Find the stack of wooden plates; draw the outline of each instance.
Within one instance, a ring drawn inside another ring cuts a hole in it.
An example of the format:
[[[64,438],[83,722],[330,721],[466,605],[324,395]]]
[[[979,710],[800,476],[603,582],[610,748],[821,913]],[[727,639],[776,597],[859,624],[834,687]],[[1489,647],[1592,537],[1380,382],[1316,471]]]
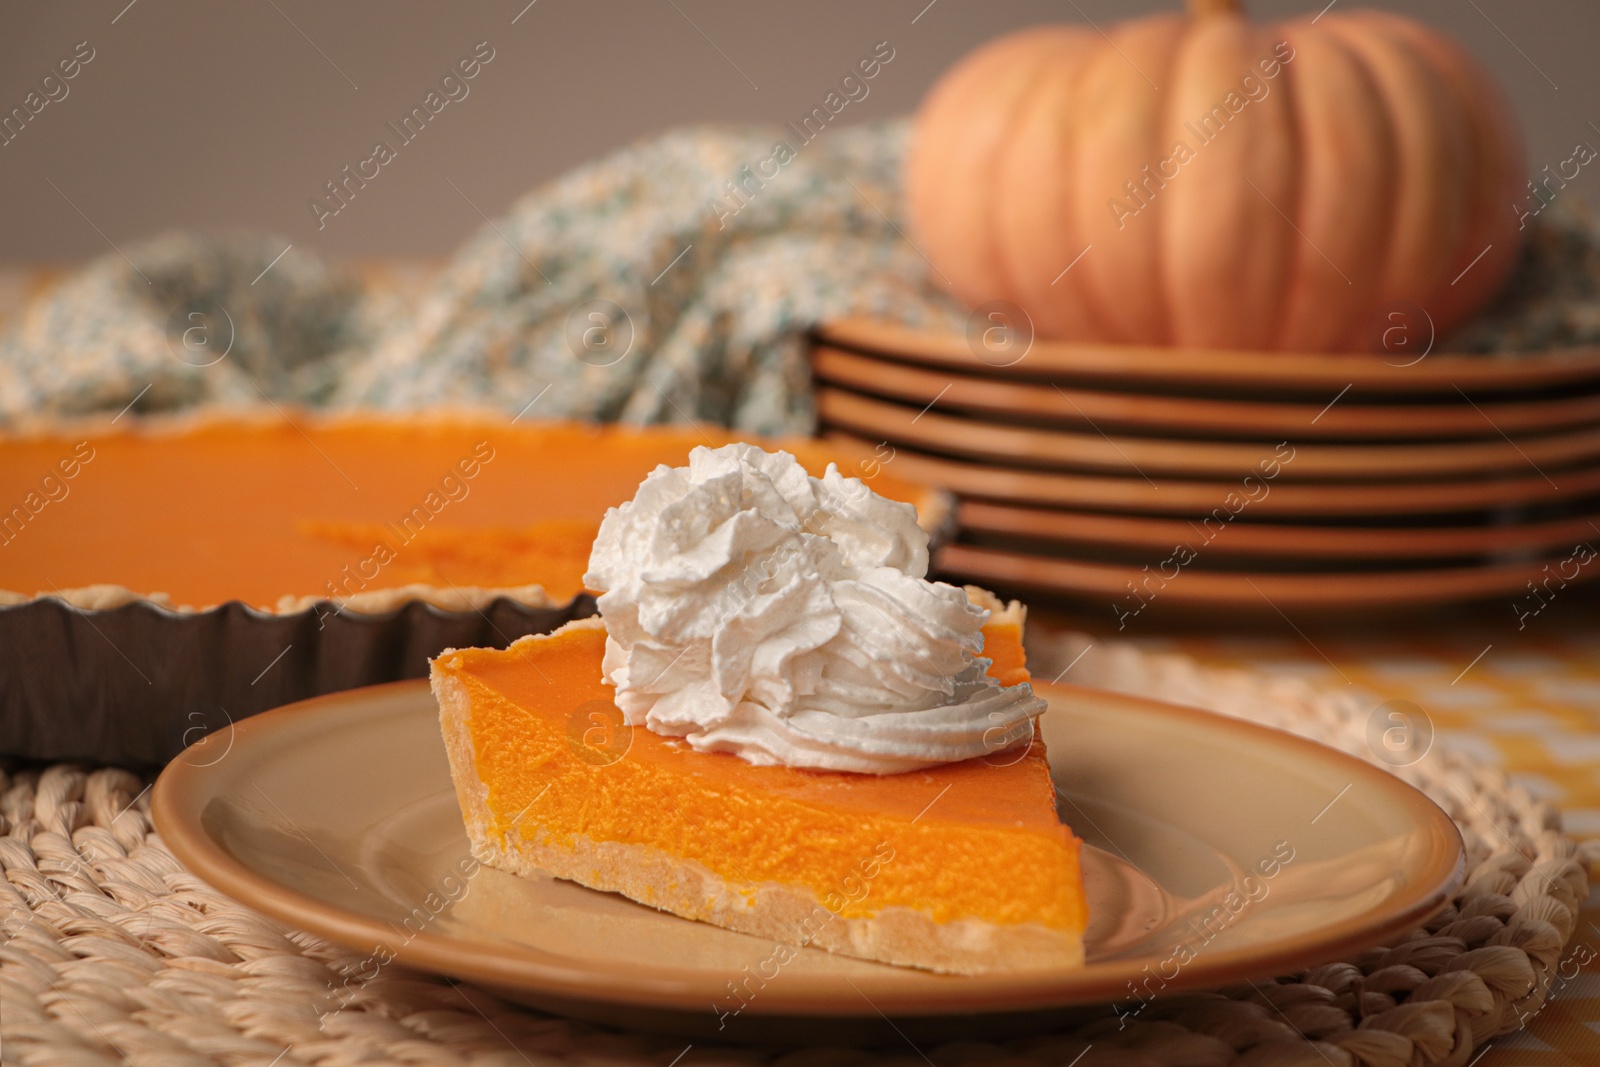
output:
[[[1600,347],[1508,355],[1304,355],[1044,343],[993,353],[962,336],[921,332],[865,318],[829,322],[814,339],[813,364],[821,433],[872,453],[898,475],[948,487],[960,498],[958,538],[941,550],[935,565],[945,576],[1106,604],[1122,619],[1158,601],[1272,612],[1292,607],[1361,608],[1504,598],[1513,612],[1536,612],[1560,590],[1599,575],[1600,517]]]

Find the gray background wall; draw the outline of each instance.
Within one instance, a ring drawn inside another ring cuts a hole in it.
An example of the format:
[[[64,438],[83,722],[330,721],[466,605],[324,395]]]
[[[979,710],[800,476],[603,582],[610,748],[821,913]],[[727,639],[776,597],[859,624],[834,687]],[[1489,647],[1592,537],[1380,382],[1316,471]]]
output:
[[[979,3],[972,0],[819,0],[787,3],[702,0],[506,0],[474,3],[278,0],[100,0],[78,4],[11,3],[0,9],[0,112],[9,111],[77,42],[87,40],[97,53],[60,102],[49,104],[14,142],[0,149],[0,261],[74,260],[170,227],[248,227],[278,231],[297,245],[337,256],[440,256],[481,222],[475,206],[492,216],[530,187],[580,162],[673,124],[707,121],[781,121],[807,112],[872,44],[887,38],[898,54],[846,118],[857,121],[910,111],[938,73],[971,46],[1010,29],[1038,22],[1091,19],[1100,25],[1176,4],[1151,0],[1021,0]],[[1405,12],[1456,34],[1484,59],[1508,89],[1528,129],[1532,168],[1566,159],[1578,139],[1600,144],[1600,15],[1594,0],[1386,0],[1376,6]],[[345,165],[367,157],[375,140],[481,40],[497,51],[464,100],[451,105],[320,233],[305,202]],[[1251,12],[1263,19],[1313,13],[1324,0],[1252,0]],[[1595,201],[1596,166],[1573,183],[1578,194]]]

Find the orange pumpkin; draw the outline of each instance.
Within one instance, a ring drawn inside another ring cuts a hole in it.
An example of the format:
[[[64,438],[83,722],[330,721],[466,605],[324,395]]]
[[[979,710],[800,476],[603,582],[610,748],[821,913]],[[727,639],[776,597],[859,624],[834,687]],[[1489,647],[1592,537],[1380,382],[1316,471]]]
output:
[[[1108,28],[1038,26],[1003,37],[966,56],[933,87],[916,117],[906,168],[908,208],[921,248],[966,303],[1008,300],[1027,310],[1040,337],[1217,348],[1341,351],[1366,348],[1389,311],[1420,304],[1441,337],[1495,294],[1516,256],[1525,171],[1520,131],[1502,91],[1460,45],[1412,20],[1371,11],[1325,10],[1315,17],[1267,26],[1248,22],[1233,0],[1190,0],[1188,13],[1137,19]]]

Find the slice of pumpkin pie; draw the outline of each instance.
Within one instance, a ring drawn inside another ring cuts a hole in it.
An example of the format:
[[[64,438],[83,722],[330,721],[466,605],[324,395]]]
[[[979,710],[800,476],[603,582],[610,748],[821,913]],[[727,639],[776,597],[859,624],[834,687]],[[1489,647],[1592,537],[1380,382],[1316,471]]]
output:
[[[976,973],[1078,965],[1087,915],[1076,839],[1057,819],[1047,758],[1033,721],[1045,706],[1028,684],[1021,643],[1022,609],[984,593],[926,581],[926,542],[910,507],[885,500],[834,470],[812,479],[788,455],[737,445],[694,451],[688,468],[657,468],[632,502],[607,513],[589,565],[603,615],[497,649],[450,650],[431,669],[453,778],[474,853],[485,863],[518,873],[544,872],[683,916],[791,944],[945,972]]]

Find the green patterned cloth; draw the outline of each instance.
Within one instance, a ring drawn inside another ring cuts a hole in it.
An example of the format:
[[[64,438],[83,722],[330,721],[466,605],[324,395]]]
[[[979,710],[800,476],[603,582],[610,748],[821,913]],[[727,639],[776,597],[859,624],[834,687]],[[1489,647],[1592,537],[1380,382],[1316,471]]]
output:
[[[0,419],[120,410],[138,397],[139,411],[174,410],[205,402],[262,403],[262,397],[312,404],[324,401],[374,328],[357,279],[330,268],[315,256],[292,250],[265,275],[260,272],[289,242],[265,235],[199,236],[174,233],[124,248],[129,258],[113,253],[97,260],[30,304],[0,342]]]
[[[0,341],[0,418],[119,410],[160,411],[213,402],[404,409],[451,403],[496,407],[511,414],[642,423],[705,420],[760,433],[808,433],[815,423],[804,351],[804,332],[823,319],[856,313],[961,330],[963,311],[928,281],[929,267],[906,236],[898,181],[908,126],[901,120],[825,129],[802,142],[792,128],[693,127],[643,141],[533,191],[467,241],[414,306],[384,292],[364,292],[357,279],[299,248],[278,257],[288,240],[260,235],[167,235],[102,257],[34,304]],[[1600,342],[1600,231],[1587,213],[1562,203],[1533,222],[1529,243],[1504,297],[1446,347],[1467,351],[1520,350]]]
[[[30,310],[0,344],[0,417],[120,409],[151,384],[135,410],[164,410],[210,401],[416,408],[443,403],[489,405],[514,414],[642,423],[706,420],[761,433],[808,432],[814,423],[802,334],[822,319],[858,312],[959,328],[964,313],[927,283],[928,266],[905,237],[898,191],[906,125],[899,121],[823,130],[807,144],[785,128],[699,128],[677,131],[627,148],[534,191],[466,242],[415,308],[398,307],[297,248],[253,282],[289,241],[280,238],[168,236],[101,258]],[[225,357],[211,363],[231,327],[234,343]]]

